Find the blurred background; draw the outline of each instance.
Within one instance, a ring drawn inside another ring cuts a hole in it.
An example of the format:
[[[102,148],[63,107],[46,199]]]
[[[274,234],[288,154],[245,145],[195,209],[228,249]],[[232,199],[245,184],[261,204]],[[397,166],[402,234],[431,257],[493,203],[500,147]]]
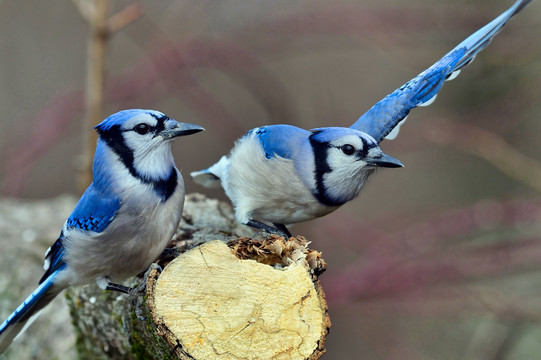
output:
[[[199,192],[225,200],[222,190],[201,189],[189,179],[188,172],[207,167],[229,151],[235,140],[251,128],[267,124],[287,123],[307,128],[350,125],[373,104],[435,62],[458,43],[512,5],[512,0],[344,0],[326,1],[304,0],[180,0],[138,1],[72,0],[0,0],[0,245],[2,249],[0,263],[0,314],[3,320],[31,290],[39,277],[43,251],[53,242],[82,191],[89,159],[90,122],[125,108],[154,108],[180,120],[205,126],[205,134],[181,139],[173,144],[176,163],[185,176],[187,192]],[[396,141],[383,141],[382,150],[404,162],[404,169],[386,169],[373,176],[359,197],[326,217],[293,227],[291,233],[305,235],[327,260],[328,270],[321,278],[327,294],[333,326],[327,342],[327,359],[535,359],[541,351],[541,101],[541,4],[534,2],[515,18],[457,79],[445,85],[433,106],[413,110]],[[64,317],[54,314],[30,330],[36,342],[9,351],[15,359],[73,358],[73,337],[66,312]],[[62,346],[38,339],[51,332],[66,341]],[[102,37],[100,22],[111,31]]]

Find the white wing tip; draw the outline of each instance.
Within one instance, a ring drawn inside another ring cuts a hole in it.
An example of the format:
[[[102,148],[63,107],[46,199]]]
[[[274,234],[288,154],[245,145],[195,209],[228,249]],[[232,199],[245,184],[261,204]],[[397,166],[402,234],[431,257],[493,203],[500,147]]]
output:
[[[446,77],[446,81],[450,81],[456,79],[454,78],[458,77],[461,71],[462,70],[456,70],[449,74],[447,78]]]
[[[400,127],[404,124],[407,119],[407,116],[406,116],[395,126],[387,136],[385,136],[385,139],[390,140],[394,140],[398,135],[400,131]]]
[[[437,95],[437,94],[433,96],[433,97],[426,101],[422,103],[416,106],[423,107],[431,105],[436,99]]]

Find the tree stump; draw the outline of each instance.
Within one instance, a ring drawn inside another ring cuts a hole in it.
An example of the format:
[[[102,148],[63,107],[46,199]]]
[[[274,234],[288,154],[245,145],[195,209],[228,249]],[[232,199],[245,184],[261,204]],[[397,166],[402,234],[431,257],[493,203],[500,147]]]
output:
[[[136,297],[101,291],[97,286],[75,287],[68,292],[68,299],[77,335],[77,346],[81,359],[189,359],[193,360],[252,359],[318,359],[325,353],[324,344],[330,325],[325,296],[317,277],[325,270],[325,263],[318,252],[308,248],[308,242],[302,237],[292,238],[288,241],[274,235],[251,238],[238,238],[237,234],[253,232],[235,224],[230,206],[194,193],[187,197],[184,219],[175,238],[175,245],[181,253],[177,258],[160,260],[161,271],[157,266],[147,273],[146,291]],[[137,284],[141,280],[135,279],[127,285]]]

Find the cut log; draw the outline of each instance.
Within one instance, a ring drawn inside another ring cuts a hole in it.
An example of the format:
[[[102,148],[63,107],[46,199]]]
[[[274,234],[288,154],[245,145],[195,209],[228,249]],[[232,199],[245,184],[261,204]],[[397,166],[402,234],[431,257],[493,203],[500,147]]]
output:
[[[243,239],[233,243],[233,252],[224,242],[216,241],[207,243],[189,251],[172,261],[159,276],[157,270],[151,278],[156,277],[148,288],[148,305],[154,321],[163,332],[165,338],[181,359],[213,359],[217,360],[242,359],[317,359],[325,352],[323,347],[330,325],[325,298],[316,276],[323,268],[324,264],[317,254],[307,249],[304,238],[292,239],[286,244],[281,237],[272,236],[262,241]],[[249,258],[252,253],[257,260],[243,260],[238,257]]]
[[[324,344],[330,325],[325,296],[317,277],[325,270],[325,263],[318,252],[307,248],[308,242],[301,236],[287,241],[277,236],[254,238],[237,238],[247,230],[235,224],[230,207],[196,194],[187,197],[184,215],[173,245],[182,253],[177,258],[162,259],[159,263],[163,271],[156,267],[147,274],[146,289],[135,297],[100,290],[96,285],[70,288],[67,296],[77,336],[77,347],[81,359],[174,359],[207,360],[240,359],[317,359],[325,353]],[[135,278],[126,285],[136,285],[142,280]]]

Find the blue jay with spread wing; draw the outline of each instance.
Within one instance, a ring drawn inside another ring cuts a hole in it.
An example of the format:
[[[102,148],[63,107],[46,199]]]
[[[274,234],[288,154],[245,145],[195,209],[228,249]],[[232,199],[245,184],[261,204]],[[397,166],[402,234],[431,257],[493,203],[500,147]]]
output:
[[[161,253],[171,239],[180,221],[184,202],[184,182],[175,165],[171,150],[171,142],[175,138],[205,130],[200,126],[178,122],[157,111],[133,109],[121,111],[112,115],[95,127],[99,135],[93,166],[93,183],[88,187],[64,225],[59,237],[46,253],[44,267],[45,272],[37,288],[0,326],[0,355],[9,346],[13,339],[23,328],[26,322],[65,288],[71,285],[84,284],[95,281],[104,289],[129,292],[130,288],[114,283],[144,271]]]
[[[291,236],[285,225],[305,221],[326,215],[357,196],[367,179],[377,168],[384,167],[394,168],[403,166],[401,162],[382,152],[378,144],[385,138],[394,138],[411,109],[431,103],[446,80],[454,79],[462,69],[472,61],[476,54],[483,50],[508,21],[513,16],[523,9],[532,0],[517,0],[514,5],[491,22],[470,36],[429,68],[377,103],[348,128],[328,127],[306,130],[291,125],[270,125],[251,130],[236,142],[229,155],[223,157],[208,169],[190,173],[195,182],[207,187],[221,186],[234,205],[236,217],[239,222],[256,228]]]

